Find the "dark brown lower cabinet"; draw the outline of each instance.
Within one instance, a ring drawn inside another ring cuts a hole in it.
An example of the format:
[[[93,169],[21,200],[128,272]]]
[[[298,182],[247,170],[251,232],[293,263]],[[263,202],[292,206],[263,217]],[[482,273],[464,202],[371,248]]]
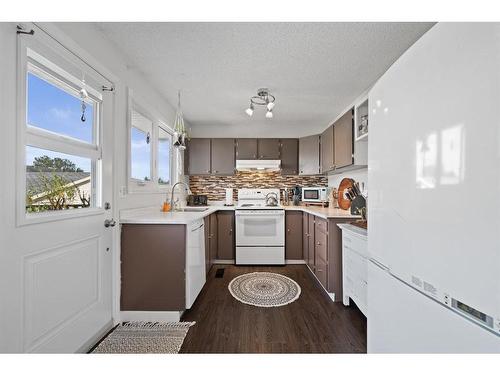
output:
[[[302,229],[302,211],[287,211],[285,214],[285,259],[290,260],[298,260],[302,259],[303,255],[302,240],[303,236]]]
[[[342,242],[341,231],[336,224],[353,221],[353,218],[336,218],[327,220],[316,216],[312,214],[303,213],[303,236],[302,240],[303,246],[303,258],[310,270],[316,277],[322,286],[330,293],[335,293],[335,301],[342,301]]]
[[[303,211],[302,218],[302,231],[303,237],[302,239],[303,257],[302,259],[307,262],[309,254],[309,224],[309,214],[304,212]]]
[[[216,213],[217,217],[217,260],[235,260],[235,239],[234,230],[235,220],[234,211],[220,211]]]
[[[328,290],[327,283],[328,285],[328,263],[320,257],[316,257],[315,262],[315,271],[314,273],[319,281],[326,290]]]
[[[314,259],[315,265],[314,272],[316,276],[325,289],[329,290],[328,286],[328,235],[324,228],[324,224],[326,224],[326,220],[319,218],[315,218],[314,241]]]
[[[308,233],[309,233],[308,240],[308,259],[306,260],[309,267],[312,272],[314,272],[315,255],[314,250],[314,230],[315,216],[309,213],[308,218],[308,228],[309,226]]]
[[[210,260],[210,264],[213,265],[214,261],[217,257],[218,241],[218,231],[217,218],[217,214],[214,213],[209,216],[210,233],[209,238],[209,245],[210,249],[209,252]]]
[[[218,248],[217,239],[217,215],[214,213],[204,218],[205,230],[205,248],[206,274],[208,274],[216,258],[217,254],[217,246]]]
[[[121,230],[121,311],[179,311],[185,309],[185,262],[186,254],[185,249],[186,225],[140,224],[123,224]]]
[[[208,216],[204,218],[204,233],[205,257],[206,275],[208,275],[210,269],[212,264],[211,265],[210,250],[210,220],[209,216]]]

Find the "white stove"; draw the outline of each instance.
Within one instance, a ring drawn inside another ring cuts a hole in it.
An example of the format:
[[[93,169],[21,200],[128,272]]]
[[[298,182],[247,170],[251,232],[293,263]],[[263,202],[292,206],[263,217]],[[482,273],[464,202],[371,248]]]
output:
[[[236,265],[281,265],[285,264],[285,215],[283,207],[279,203],[279,189],[238,189],[238,202],[235,213],[236,227]],[[278,204],[274,206],[270,206],[266,205],[266,199],[270,194],[275,194],[277,198]]]

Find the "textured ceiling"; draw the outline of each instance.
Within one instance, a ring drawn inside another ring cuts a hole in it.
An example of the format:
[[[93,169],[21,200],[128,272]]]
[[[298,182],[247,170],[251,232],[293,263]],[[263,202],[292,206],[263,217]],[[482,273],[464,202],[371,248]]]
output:
[[[322,131],[333,119],[365,90],[371,86],[403,52],[431,27],[432,23],[97,23],[97,27],[130,59],[131,69],[140,71],[172,104],[176,104],[177,89],[182,89],[182,105],[185,118],[192,126],[192,134],[199,136],[299,136]],[[264,108],[258,108],[250,118],[243,111],[248,107],[249,99],[261,87],[268,87],[276,97],[274,118],[269,120],[264,117]]]

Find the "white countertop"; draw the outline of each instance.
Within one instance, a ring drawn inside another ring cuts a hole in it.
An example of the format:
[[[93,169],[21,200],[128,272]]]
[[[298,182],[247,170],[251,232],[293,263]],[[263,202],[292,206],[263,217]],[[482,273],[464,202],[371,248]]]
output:
[[[337,224],[337,226],[343,230],[349,231],[358,235],[365,237],[367,237],[367,230],[351,224],[347,224],[343,223],[345,224]]]
[[[283,206],[285,210],[296,210],[308,213],[325,219],[340,218],[360,218],[360,215],[354,215],[350,213],[350,210],[345,210],[337,208],[324,207],[314,206]]]
[[[120,214],[120,224],[187,224],[203,218],[215,212],[223,210],[234,210],[236,206],[226,206],[218,204],[206,206],[206,210],[198,212],[162,212],[160,207],[152,207],[126,210],[122,210]],[[353,215],[347,210],[309,206],[282,206],[286,210],[290,210],[306,212],[325,219],[336,218],[359,218],[359,215]]]

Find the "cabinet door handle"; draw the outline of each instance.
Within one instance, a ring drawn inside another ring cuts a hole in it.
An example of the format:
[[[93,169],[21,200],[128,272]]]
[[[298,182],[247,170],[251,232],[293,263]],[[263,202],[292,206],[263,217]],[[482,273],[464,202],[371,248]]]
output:
[[[287,232],[290,232],[290,228],[289,229],[288,227]]]
[[[320,244],[321,246],[320,242],[317,242],[318,247]]]

